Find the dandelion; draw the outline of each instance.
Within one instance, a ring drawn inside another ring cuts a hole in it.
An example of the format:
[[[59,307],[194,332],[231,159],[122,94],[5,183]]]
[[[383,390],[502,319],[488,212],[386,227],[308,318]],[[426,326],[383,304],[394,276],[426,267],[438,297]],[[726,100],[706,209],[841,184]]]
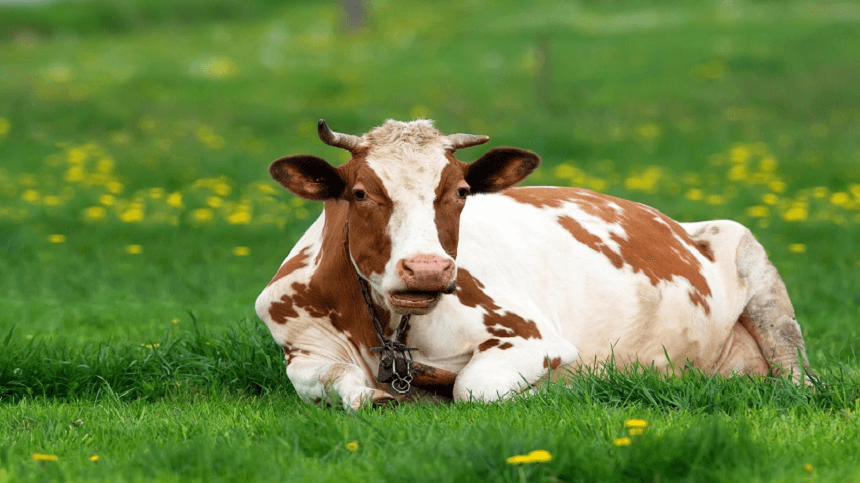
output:
[[[48,236],[48,241],[51,243],[58,244],[65,243],[67,239],[65,235],[61,234],[52,234]]]
[[[204,208],[200,208],[195,210],[191,213],[192,220],[198,223],[206,223],[210,221],[214,218],[214,214],[211,209]]]
[[[89,458],[89,461],[93,462],[97,462],[99,460],[99,456],[98,455],[94,455]]]
[[[769,183],[768,182],[768,187],[773,191],[777,193],[783,193],[786,189],[786,183],[782,181],[777,180]]]
[[[108,190],[109,191],[114,194],[119,194],[123,192],[124,186],[123,184],[117,181],[111,181],[113,182],[109,182],[106,186]]]
[[[171,319],[171,324],[176,325],[180,322],[178,318],[175,318]]]
[[[644,428],[629,428],[628,430],[628,434],[629,436],[633,436],[642,435],[644,432]]]
[[[137,254],[141,254],[143,250],[142,246],[138,244],[130,244],[125,247],[125,251],[130,254],[137,255]]]
[[[648,426],[648,422],[644,420],[640,419],[629,419],[625,421],[624,426],[628,428],[645,428]]]
[[[629,446],[632,442],[632,441],[630,437],[621,437],[623,438],[618,438],[613,441],[614,446],[620,446],[618,447]]]
[[[125,223],[136,223],[142,221],[144,217],[144,212],[142,208],[138,206],[135,206],[124,211],[120,215],[120,220]]]
[[[85,208],[83,212],[84,218],[89,221],[97,221],[101,220],[105,218],[107,213],[104,207],[100,206],[90,206],[92,207]]]
[[[53,195],[49,195],[44,197],[43,202],[45,206],[58,206],[62,204],[62,199],[58,196]]]
[[[232,251],[234,255],[239,256],[248,256],[250,253],[250,248],[246,246],[235,246]]]
[[[812,192],[814,197],[820,199],[826,198],[829,192],[828,188],[821,186],[819,186],[814,188]]]
[[[807,220],[808,214],[807,208],[803,205],[795,204],[783,213],[783,219],[790,222],[803,221]]]
[[[167,204],[173,207],[180,208],[183,206],[183,201],[182,194],[178,192],[174,192],[167,196],[166,200]]]
[[[686,191],[685,197],[689,200],[694,201],[698,201],[704,199],[704,192],[700,189],[694,188]]]
[[[7,135],[11,129],[11,123],[8,119],[0,117],[0,137],[3,137]]]
[[[58,456],[54,455],[38,453],[33,453],[32,456],[33,460],[41,462],[53,462],[58,460]]]
[[[814,468],[812,464],[808,463],[805,463],[803,467],[805,471],[806,471],[809,473],[813,472]]]
[[[358,443],[355,441],[353,441],[346,444],[346,449],[349,451],[353,451],[353,452],[358,450]]]
[[[99,202],[103,205],[108,206],[112,206],[115,202],[115,197],[109,194],[104,194],[99,197]]]
[[[160,343],[156,343],[154,344],[146,344],[145,347],[149,349],[159,348],[160,347]]]
[[[843,207],[850,202],[850,196],[845,192],[838,192],[833,194],[832,194],[830,198],[830,202],[834,205]]]
[[[773,205],[777,203],[778,202],[778,198],[775,194],[771,193],[768,193],[762,196],[762,202],[768,205]]]
[[[769,216],[769,210],[767,206],[761,205],[756,205],[748,208],[747,213],[750,217],[757,218],[761,218]]]
[[[718,195],[714,194],[712,195],[708,195],[706,199],[706,202],[711,205],[722,205],[726,203],[726,197],[722,195]]]
[[[213,208],[218,208],[222,206],[223,202],[222,198],[215,196],[209,196],[206,201],[207,205],[208,205]]]
[[[29,203],[35,203],[39,201],[41,197],[37,190],[29,189],[24,191],[21,197],[23,200]]]
[[[242,224],[248,224],[251,220],[251,216],[250,212],[246,211],[236,211],[227,216],[227,221],[231,224],[235,225]]]
[[[808,247],[804,244],[800,243],[794,243],[789,245],[789,248],[790,252],[795,253],[802,253],[806,252],[807,248]]]
[[[653,123],[647,123],[637,128],[637,133],[640,137],[644,139],[651,140],[656,138],[660,135],[662,130],[657,124]]]
[[[518,455],[512,456],[506,459],[507,464],[519,464],[542,463],[548,462],[552,460],[552,454],[545,450],[535,450],[526,455]]]

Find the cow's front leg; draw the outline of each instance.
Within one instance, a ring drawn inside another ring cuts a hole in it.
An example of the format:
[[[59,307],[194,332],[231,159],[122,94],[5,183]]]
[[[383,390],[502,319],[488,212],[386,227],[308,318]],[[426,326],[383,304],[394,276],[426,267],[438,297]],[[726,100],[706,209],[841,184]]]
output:
[[[289,358],[287,369],[287,374],[296,391],[300,398],[307,402],[314,403],[326,402],[335,403],[340,400],[345,408],[356,410],[367,405],[388,403],[396,400],[393,396],[378,388],[375,383],[362,368],[355,364],[343,362],[333,362],[327,359],[316,357],[312,354],[300,353]]]
[[[492,338],[476,348],[473,357],[458,375],[454,387],[453,395],[455,400],[465,400],[474,399],[487,402],[509,397],[522,390],[527,389],[553,369],[559,366],[575,362],[578,358],[578,352],[572,344],[562,340],[550,344],[540,341],[517,339],[512,338],[496,344]]]

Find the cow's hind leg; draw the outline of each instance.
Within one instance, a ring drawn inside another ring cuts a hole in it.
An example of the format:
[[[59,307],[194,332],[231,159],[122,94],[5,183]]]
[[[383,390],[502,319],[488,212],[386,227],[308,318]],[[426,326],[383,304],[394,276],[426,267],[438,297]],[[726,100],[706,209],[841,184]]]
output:
[[[764,249],[755,239],[751,233],[747,232],[741,238],[737,253],[737,261],[738,275],[747,289],[748,301],[738,322],[749,332],[758,344],[770,368],[773,375],[790,374],[798,383],[803,372],[798,364],[801,360],[805,370],[809,371],[809,367],[802,334],[784,283],[773,265],[769,260]]]

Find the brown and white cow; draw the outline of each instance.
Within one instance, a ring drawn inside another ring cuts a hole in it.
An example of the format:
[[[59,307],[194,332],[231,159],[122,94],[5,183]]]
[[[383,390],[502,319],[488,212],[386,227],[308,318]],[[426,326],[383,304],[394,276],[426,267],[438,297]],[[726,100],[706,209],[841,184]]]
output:
[[[417,348],[415,362],[456,376],[452,395],[455,400],[472,398],[489,401],[508,396],[543,378],[550,369],[600,363],[613,356],[617,364],[626,365],[636,361],[662,369],[690,362],[708,373],[799,374],[798,353],[806,360],[802,335],[784,284],[762,247],[746,227],[728,220],[680,224],[648,206],[577,188],[515,186],[539,165],[538,155],[519,148],[494,148],[469,165],[453,157],[456,149],[487,142],[487,136],[442,134],[426,119],[406,123],[390,120],[361,137],[334,133],[320,120],[320,138],[328,144],[350,150],[353,158],[337,168],[310,154],[277,159],[269,169],[274,179],[302,198],[324,201],[324,212],[304,234],[256,301],[256,311],[286,355],[288,376],[302,400],[312,402],[339,400],[350,409],[396,397],[375,379],[379,357],[370,348],[380,345],[360,292],[356,272],[369,283],[376,310],[390,333],[403,314],[412,314],[406,345]]]

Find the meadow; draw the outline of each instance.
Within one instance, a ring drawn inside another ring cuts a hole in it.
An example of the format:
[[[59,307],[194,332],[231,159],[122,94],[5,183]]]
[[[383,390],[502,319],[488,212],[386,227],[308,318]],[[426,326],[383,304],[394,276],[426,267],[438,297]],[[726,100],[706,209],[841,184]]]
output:
[[[41,6],[0,6],[0,482],[30,481],[860,481],[860,251],[860,2],[689,2],[539,1],[525,9],[519,2],[373,2],[365,29],[346,33],[337,2],[65,0]],[[283,155],[307,153],[341,164],[347,153],[321,144],[315,130],[321,117],[335,130],[359,135],[387,119],[432,118],[441,131],[489,135],[490,143],[457,153],[469,162],[491,147],[508,145],[534,150],[544,162],[526,184],[579,186],[651,205],[677,220],[734,219],[751,228],[786,281],[816,374],[813,387],[797,387],[784,380],[707,377],[693,371],[674,379],[639,370],[580,374],[570,386],[549,386],[535,397],[496,404],[420,405],[350,412],[300,403],[284,372],[283,355],[253,311],[253,301],[322,206],[294,197],[268,178],[267,164]]]

